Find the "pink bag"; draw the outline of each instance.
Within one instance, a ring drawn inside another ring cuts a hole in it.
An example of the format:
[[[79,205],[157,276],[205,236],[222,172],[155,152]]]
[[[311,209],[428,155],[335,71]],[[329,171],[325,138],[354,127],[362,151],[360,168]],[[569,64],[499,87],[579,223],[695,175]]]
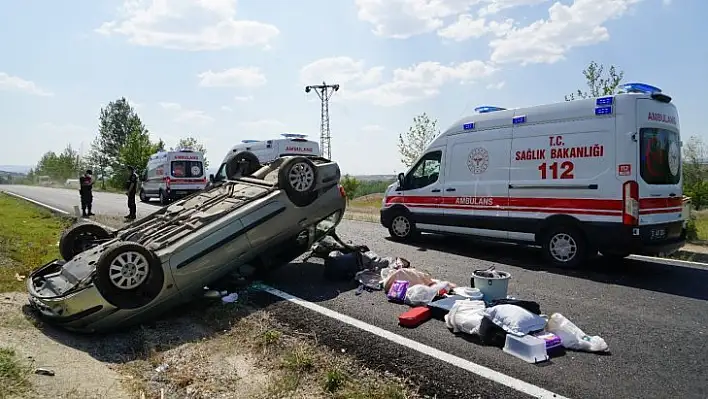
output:
[[[396,302],[403,302],[405,298],[405,295],[409,285],[409,281],[401,280],[395,280],[388,292],[387,296],[389,300]]]

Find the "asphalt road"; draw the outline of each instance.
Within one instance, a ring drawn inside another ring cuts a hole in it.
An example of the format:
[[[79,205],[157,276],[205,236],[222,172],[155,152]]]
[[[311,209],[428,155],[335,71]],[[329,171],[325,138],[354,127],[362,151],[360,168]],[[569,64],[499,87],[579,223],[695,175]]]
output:
[[[316,263],[293,263],[278,270],[267,283],[291,294],[368,323],[568,397],[585,398],[664,398],[669,397],[708,398],[708,267],[630,260],[609,264],[600,257],[585,270],[565,271],[545,266],[536,250],[521,247],[489,244],[454,238],[427,237],[417,246],[389,242],[386,230],[378,224],[346,220],[337,230],[343,238],[367,245],[380,255],[400,256],[409,259],[414,267],[429,271],[434,277],[467,286],[473,270],[493,265],[512,274],[509,291],[516,298],[533,300],[539,302],[544,313],[560,312],[590,335],[600,335],[608,344],[612,354],[603,355],[567,351],[564,356],[557,357],[544,367],[527,364],[495,348],[478,345],[474,341],[450,334],[442,322],[432,320],[411,331],[397,326],[397,317],[407,307],[389,303],[382,292],[355,294],[355,284],[330,284],[321,279],[322,266]],[[477,389],[486,396],[507,397],[512,394],[499,384],[492,384],[437,360],[403,356],[390,362],[408,361],[411,369],[430,370],[431,380],[441,375],[455,376],[461,387],[457,397],[466,397],[470,389]],[[78,201],[78,192],[66,190],[19,186],[5,186],[0,188],[70,211]],[[320,317],[281,310],[284,314],[340,336],[340,341],[357,342],[357,333],[349,327],[339,327]],[[95,193],[95,212],[123,216],[126,212],[125,197],[117,194]],[[358,344],[359,350],[374,351],[383,345],[369,337],[369,345]],[[143,217],[156,208],[152,205],[138,203],[138,214]],[[376,360],[377,352],[369,356]]]

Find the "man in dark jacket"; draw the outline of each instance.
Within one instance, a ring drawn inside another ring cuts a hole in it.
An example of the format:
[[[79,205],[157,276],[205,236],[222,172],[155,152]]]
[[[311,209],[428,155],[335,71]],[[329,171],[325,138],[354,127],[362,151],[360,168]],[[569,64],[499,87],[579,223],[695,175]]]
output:
[[[80,193],[82,213],[83,217],[93,216],[92,209],[92,199],[93,201],[92,190],[93,185],[92,170],[86,170],[85,174],[80,177]]]
[[[128,166],[129,177],[126,183],[126,194],[128,198],[128,202],[129,214],[124,218],[127,220],[136,220],[136,202],[135,198],[137,190],[138,180],[138,176],[133,166]]]

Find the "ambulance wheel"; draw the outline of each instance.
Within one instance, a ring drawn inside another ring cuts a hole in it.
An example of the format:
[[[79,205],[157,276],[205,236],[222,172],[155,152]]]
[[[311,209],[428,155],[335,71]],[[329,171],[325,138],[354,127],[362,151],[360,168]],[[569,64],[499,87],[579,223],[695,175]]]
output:
[[[62,257],[67,262],[79,254],[94,246],[92,242],[96,240],[109,239],[112,235],[105,229],[97,224],[89,223],[77,223],[66,229],[61,235],[59,243],[59,250]]]
[[[300,207],[309,205],[315,200],[316,196],[315,187],[316,189],[318,178],[318,171],[316,166],[310,159],[303,157],[294,157],[287,160],[282,164],[278,173],[278,178],[279,186],[283,188],[292,203]]]
[[[144,190],[141,189],[139,193],[139,197],[141,201],[141,202],[148,203],[150,200],[146,195],[144,191]]]
[[[232,154],[226,162],[225,172],[227,179],[231,180],[240,176],[248,176],[254,173],[261,168],[261,166],[257,156],[253,153],[249,151],[239,151],[239,152]]]
[[[169,200],[163,190],[160,190],[159,193],[159,201],[160,205],[164,206],[168,204]]]
[[[546,230],[543,236],[542,246],[545,258],[550,263],[557,267],[572,268],[579,266],[586,260],[587,252],[587,244],[584,236],[580,230],[574,227],[565,225],[555,225]]]
[[[409,241],[415,238],[418,234],[415,224],[411,220],[408,214],[401,212],[391,218],[391,223],[388,229],[391,237],[396,241]]]
[[[146,305],[155,299],[162,290],[164,282],[164,274],[160,261],[152,252],[142,245],[132,242],[121,242],[105,251],[97,261],[96,272],[94,283],[97,289],[107,302],[121,309],[135,309]]]

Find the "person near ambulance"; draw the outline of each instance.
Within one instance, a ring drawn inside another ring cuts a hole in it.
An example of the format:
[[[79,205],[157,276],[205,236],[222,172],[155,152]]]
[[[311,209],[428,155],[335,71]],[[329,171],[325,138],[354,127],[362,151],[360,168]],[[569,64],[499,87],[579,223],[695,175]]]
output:
[[[92,204],[93,198],[92,191],[94,180],[93,182],[92,172],[90,169],[85,171],[84,175],[80,177],[80,190],[79,188],[81,202],[82,214],[83,217],[94,216],[94,213],[92,213]]]
[[[138,176],[134,167],[129,165],[127,168],[129,175],[126,184],[126,193],[128,201],[127,204],[128,204],[129,214],[124,218],[127,220],[136,220],[136,197],[138,181]]]

